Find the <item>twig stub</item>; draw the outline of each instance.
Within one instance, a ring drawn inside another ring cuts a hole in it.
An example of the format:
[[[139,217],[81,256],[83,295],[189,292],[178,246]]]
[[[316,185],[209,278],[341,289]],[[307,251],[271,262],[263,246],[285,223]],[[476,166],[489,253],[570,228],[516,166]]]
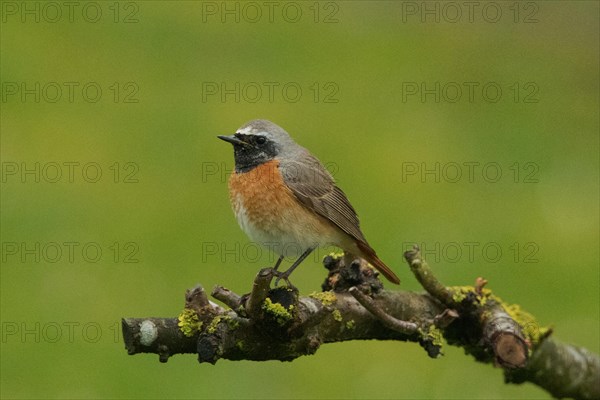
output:
[[[388,328],[400,333],[408,335],[415,335],[418,331],[418,326],[414,323],[400,320],[388,314],[374,302],[371,298],[364,294],[356,287],[349,288],[349,293],[364,307],[381,321]]]

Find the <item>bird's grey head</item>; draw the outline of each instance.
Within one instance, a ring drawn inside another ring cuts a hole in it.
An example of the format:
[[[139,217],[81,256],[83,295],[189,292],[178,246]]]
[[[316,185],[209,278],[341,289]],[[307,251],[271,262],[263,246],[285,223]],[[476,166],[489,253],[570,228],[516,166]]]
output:
[[[259,165],[279,157],[284,157],[295,153],[304,149],[294,142],[287,132],[279,126],[267,120],[256,119],[245,124],[237,130],[235,134],[230,136],[217,136],[221,139],[234,145],[234,154],[236,167],[236,171],[241,172],[246,172]]]

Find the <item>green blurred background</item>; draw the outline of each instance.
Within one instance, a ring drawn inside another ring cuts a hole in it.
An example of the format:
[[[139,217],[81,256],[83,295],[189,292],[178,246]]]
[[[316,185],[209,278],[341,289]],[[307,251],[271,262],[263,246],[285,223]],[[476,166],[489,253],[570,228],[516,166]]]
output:
[[[120,317],[177,316],[183,305],[183,291],[199,282],[208,288],[219,283],[239,293],[248,293],[255,271],[273,261],[273,256],[250,245],[230,211],[225,175],[233,168],[232,148],[214,137],[231,132],[250,119],[267,118],[279,124],[327,164],[361,216],[363,231],[380,255],[402,278],[402,289],[420,290],[400,256],[407,243],[419,242],[440,279],[448,285],[470,284],[483,275],[500,298],[517,303],[554,328],[556,337],[599,352],[599,158],[598,2],[481,2],[469,22],[468,8],[457,1],[463,17],[454,23],[456,8],[443,3],[354,1],[275,3],[272,19],[263,3],[149,1],[78,3],[71,18],[65,5],[60,16],[43,2],[2,2],[1,49],[2,264],[1,271],[1,397],[11,398],[548,398],[547,394],[533,385],[504,385],[500,369],[476,363],[460,349],[447,347],[443,358],[432,360],[415,344],[367,341],[324,345],[315,355],[290,362],[219,362],[215,365],[199,365],[194,356],[176,356],[163,366],[154,355],[127,356],[120,335]],[[325,249],[295,272],[293,281],[305,294],[318,289],[325,275],[319,259]],[[441,175],[406,175],[407,168],[434,168],[439,162]],[[481,92],[485,84],[503,89],[496,103]],[[420,85],[433,90],[440,81],[440,102],[431,94],[421,98]],[[503,172],[496,183],[494,168],[482,175],[482,166],[491,163]],[[35,169],[38,162],[41,177],[20,174],[23,167]],[[471,183],[464,163],[479,163]],[[461,98],[453,103],[455,82],[464,90]],[[477,83],[471,102],[464,82]],[[239,93],[222,96],[221,85],[234,91],[239,82]],[[64,163],[77,162],[72,180]],[[95,184],[85,181],[94,177],[97,166],[103,173]],[[455,163],[463,166],[461,178],[455,181]],[[54,183],[55,163],[64,175]],[[72,261],[65,242],[75,242]],[[97,247],[103,251],[99,261],[92,263]],[[423,7],[439,11],[422,17]],[[57,86],[62,88],[62,97],[55,102]],[[255,23],[257,4],[263,16]],[[103,93],[92,103],[97,86]],[[297,86],[303,93],[293,102]],[[68,84],[76,89],[69,100]],[[272,100],[267,85],[275,87]],[[404,89],[419,89],[413,96]]]

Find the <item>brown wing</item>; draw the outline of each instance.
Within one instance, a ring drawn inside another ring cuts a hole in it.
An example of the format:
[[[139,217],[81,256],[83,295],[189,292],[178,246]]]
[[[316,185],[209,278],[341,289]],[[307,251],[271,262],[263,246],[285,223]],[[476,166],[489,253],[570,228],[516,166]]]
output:
[[[285,182],[302,204],[336,224],[342,230],[359,241],[366,243],[366,240],[359,227],[359,221],[355,211],[342,190],[337,187],[331,175],[314,156],[307,152],[296,157],[294,161],[288,161],[280,163],[280,168]]]
[[[342,230],[357,240],[357,247],[362,252],[362,256],[392,282],[396,284],[400,283],[399,279],[390,268],[378,258],[375,252],[367,242],[359,227],[359,221],[355,211],[342,190],[337,187],[332,177],[316,158],[306,151],[295,158],[295,161],[289,161],[279,164],[285,182],[302,204],[336,224]]]

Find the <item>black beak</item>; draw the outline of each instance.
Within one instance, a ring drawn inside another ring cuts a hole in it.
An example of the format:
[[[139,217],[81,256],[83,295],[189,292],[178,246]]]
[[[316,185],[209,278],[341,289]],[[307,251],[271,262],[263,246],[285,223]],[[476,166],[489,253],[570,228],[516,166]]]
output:
[[[230,143],[234,145],[241,145],[248,146],[249,144],[239,139],[234,135],[229,136],[223,135],[218,135],[217,137],[220,139]]]

